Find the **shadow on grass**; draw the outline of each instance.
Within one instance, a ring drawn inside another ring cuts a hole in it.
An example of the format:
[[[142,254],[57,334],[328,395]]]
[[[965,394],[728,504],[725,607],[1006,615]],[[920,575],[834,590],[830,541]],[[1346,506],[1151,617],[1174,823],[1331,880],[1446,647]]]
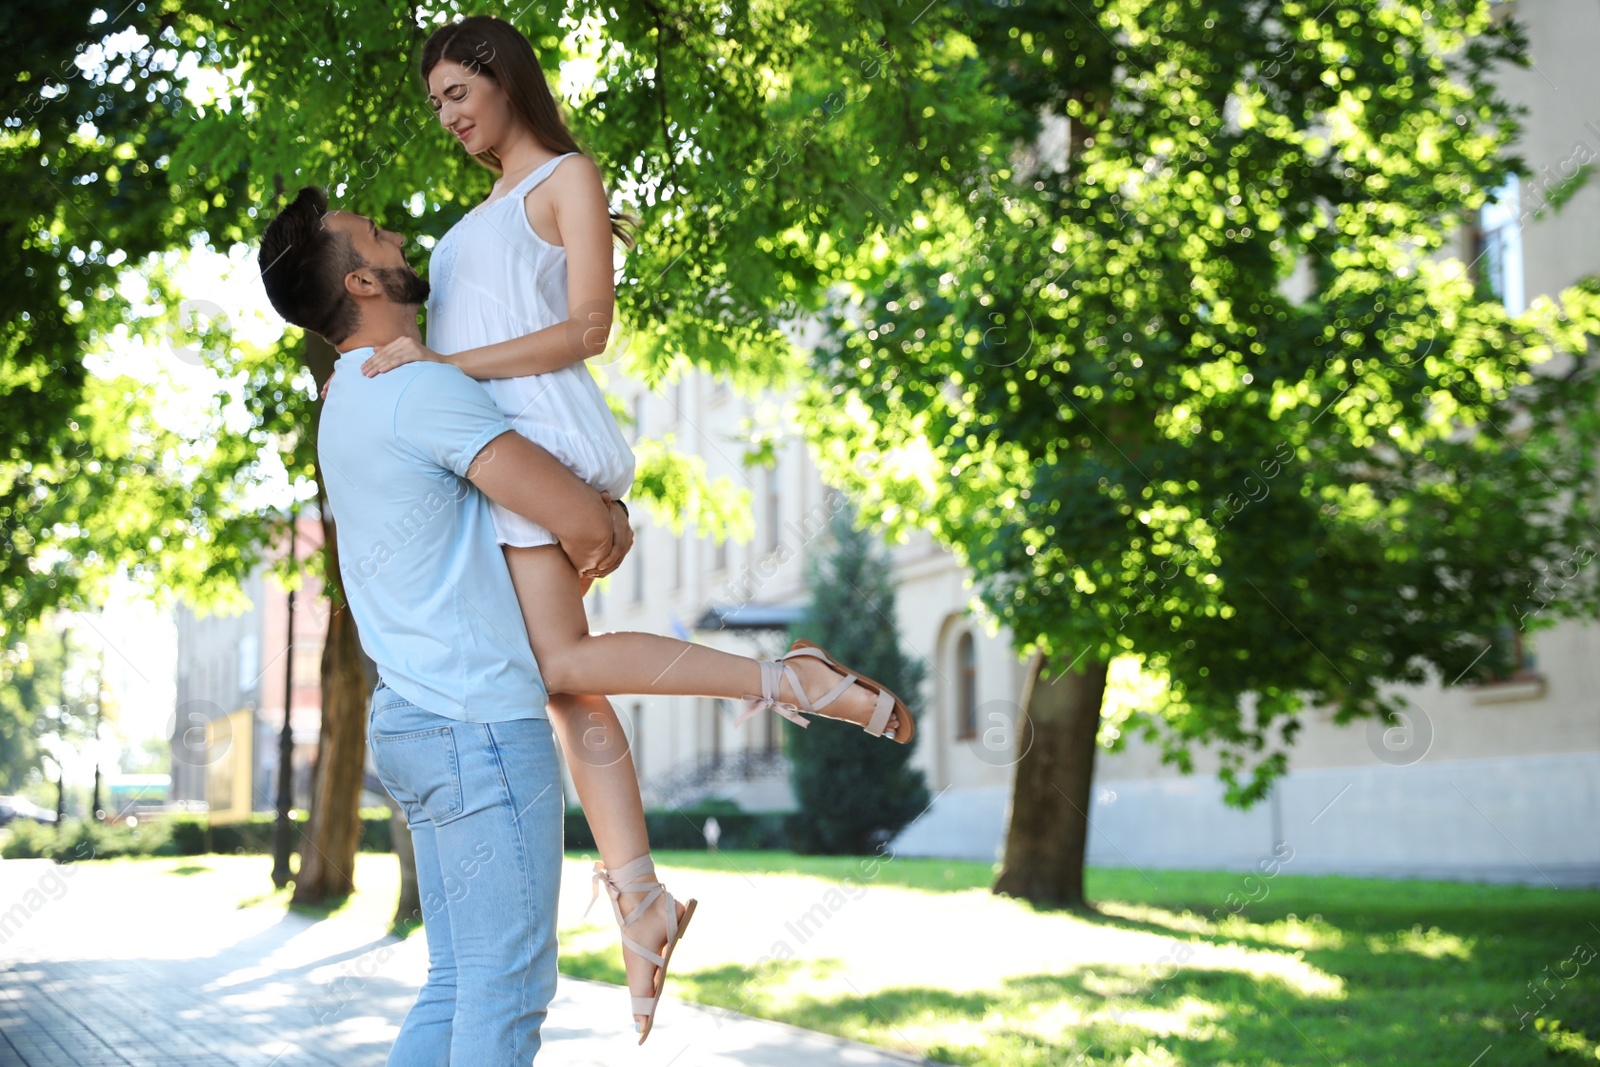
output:
[[[1486,897],[1396,885],[1393,893],[1347,903],[1336,893],[1321,894],[1320,913],[1306,911],[1309,901],[1293,892],[1252,907],[1231,927],[1198,933],[1183,928],[1183,913],[1200,907],[1164,900],[1160,917],[1133,921],[1102,913],[1082,917],[1093,925],[1172,937],[1173,959],[1165,965],[1097,963],[1007,979],[994,989],[964,990],[911,986],[835,995],[850,969],[837,959],[801,959],[761,968],[733,965],[673,974],[673,993],[691,1000],[972,1067],[1058,1067],[1120,1064],[1465,1067],[1492,1049],[1495,1064],[1546,1064],[1552,1055],[1587,1061],[1600,1026],[1600,962],[1560,987],[1545,1024],[1520,1026],[1514,1003],[1534,1004],[1526,985],[1571,956],[1576,942],[1600,943],[1590,926],[1596,895]],[[1326,948],[1293,948],[1296,908],[1313,915]],[[622,969],[604,952],[580,959],[583,975],[620,983]],[[1244,951],[1195,966],[1183,948],[1198,943]],[[1439,943],[1454,946],[1455,955],[1429,955]]]
[[[669,992],[698,1002],[974,1067],[1088,1067],[1092,1065],[1299,1065],[1419,1067],[1594,1061],[1595,1035],[1600,1035],[1600,960],[1572,969],[1582,945],[1600,947],[1600,892],[1545,888],[1291,875],[1262,879],[1230,872],[1102,871],[1092,872],[1090,888],[1102,908],[1083,911],[1035,909],[1040,915],[1066,915],[1103,930],[1153,935],[1171,943],[1166,964],[1099,962],[1007,979],[994,988],[973,991],[914,984],[868,992],[854,989],[849,961],[805,959],[759,968],[731,965],[690,972],[674,970]],[[562,957],[563,972],[620,984],[624,977],[615,949]],[[828,877],[810,858],[773,855],[757,866]],[[1523,1016],[1541,1003],[1530,990],[1535,982],[1552,994],[1546,1010]],[[1227,902],[1253,890],[1261,898],[1233,913]],[[1190,954],[1197,944],[1221,949],[1201,961]]]
[[[1097,965],[1055,974],[1028,975],[1006,980],[996,989],[976,991],[909,986],[838,996],[782,996],[765,988],[775,976],[731,965],[678,977],[678,993],[689,999],[852,1039],[905,1050],[938,1062],[986,1067],[1054,1067],[1126,1064],[1223,1064],[1451,1065],[1467,1064],[1488,1043],[1481,1035],[1432,1025],[1427,997],[1397,1000],[1394,991],[1379,987],[1338,998],[1308,996],[1284,977],[1227,970],[1178,969],[1163,981],[1146,968]]]
[[[321,919],[329,918],[345,908],[353,900],[353,894],[330,895],[319,902],[296,902],[290,899],[287,906],[290,912]]]
[[[404,940],[423,927],[424,923],[420,916],[414,915],[409,915],[390,920],[390,924],[387,930],[388,935]]]
[[[989,888],[995,877],[993,864],[955,860],[868,855],[804,855],[780,851],[736,851],[656,850],[653,854],[658,866],[753,875],[762,874],[802,875],[832,881],[897,886],[928,891],[949,892]],[[570,852],[568,859],[589,859],[590,853]]]
[[[194,864],[187,864],[169,869],[166,873],[183,876],[212,872],[213,868],[204,865]]]
[[[354,894],[331,896],[316,902],[297,902],[293,900],[293,883],[283,888],[269,890],[241,898],[235,907],[243,909],[272,904],[282,905],[286,913],[302,915],[318,920],[328,919],[347,907],[355,898]],[[392,923],[388,932],[403,937],[416,927],[419,922],[408,925],[403,931]]]

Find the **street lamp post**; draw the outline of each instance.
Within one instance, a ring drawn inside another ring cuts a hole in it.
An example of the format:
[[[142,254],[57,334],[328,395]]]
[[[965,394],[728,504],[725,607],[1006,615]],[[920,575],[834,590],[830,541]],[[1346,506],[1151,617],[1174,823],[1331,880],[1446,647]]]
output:
[[[53,755],[47,752],[42,755],[41,762],[43,770],[48,774],[53,767],[56,773],[57,797],[55,808],[57,818],[54,827],[58,835],[63,830],[65,809],[64,796],[64,765]]]
[[[91,744],[94,762],[94,773],[93,788],[90,807],[90,818],[96,821],[103,821],[104,813],[101,803],[102,774],[100,760],[100,741],[103,707],[105,699],[104,680],[105,656],[103,633],[96,676],[96,700]]]
[[[292,879],[289,862],[293,824],[291,816],[293,799],[292,758],[293,745],[292,712],[294,674],[294,640],[295,590],[292,584],[287,594],[287,618],[284,716],[279,738],[279,749],[277,802],[272,879],[275,887],[282,890]],[[292,509],[290,515],[290,531],[289,552],[291,573],[295,568],[298,525],[298,509]]]

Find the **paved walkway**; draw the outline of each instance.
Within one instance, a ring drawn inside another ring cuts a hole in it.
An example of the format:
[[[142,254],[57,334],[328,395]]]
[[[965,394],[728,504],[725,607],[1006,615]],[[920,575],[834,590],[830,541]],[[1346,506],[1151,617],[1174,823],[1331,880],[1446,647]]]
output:
[[[239,908],[235,899],[205,894],[206,881],[156,872],[150,864],[84,863],[62,868],[45,861],[0,860],[0,1067],[90,1065],[135,1067],[379,1067],[427,969],[424,938],[373,938],[370,924],[286,914],[280,907]],[[563,978],[546,1026],[539,1067],[791,1067],[901,1067],[922,1061],[745,1016],[667,1000],[648,1044],[636,1047],[624,995],[617,987]]]

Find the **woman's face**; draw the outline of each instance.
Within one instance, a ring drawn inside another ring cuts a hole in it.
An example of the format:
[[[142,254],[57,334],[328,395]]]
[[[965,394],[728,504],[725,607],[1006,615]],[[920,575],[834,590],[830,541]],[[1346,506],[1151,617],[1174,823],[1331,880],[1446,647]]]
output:
[[[450,60],[442,60],[428,74],[429,103],[435,110],[443,127],[455,136],[469,153],[476,154],[491,150],[504,141],[512,129],[515,118],[508,96],[493,78],[481,70],[474,70]]]

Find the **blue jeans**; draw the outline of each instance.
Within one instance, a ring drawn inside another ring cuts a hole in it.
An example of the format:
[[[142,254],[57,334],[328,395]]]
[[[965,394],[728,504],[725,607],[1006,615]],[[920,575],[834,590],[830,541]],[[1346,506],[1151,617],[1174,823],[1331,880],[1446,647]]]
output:
[[[406,1018],[388,1059],[389,1067],[528,1067],[540,1047],[539,1032],[555,990],[557,971],[556,913],[561,861],[563,799],[552,727],[546,718],[470,724],[427,712],[380,683],[374,694],[367,735],[377,775],[404,811],[412,835],[430,964],[427,979]]]

